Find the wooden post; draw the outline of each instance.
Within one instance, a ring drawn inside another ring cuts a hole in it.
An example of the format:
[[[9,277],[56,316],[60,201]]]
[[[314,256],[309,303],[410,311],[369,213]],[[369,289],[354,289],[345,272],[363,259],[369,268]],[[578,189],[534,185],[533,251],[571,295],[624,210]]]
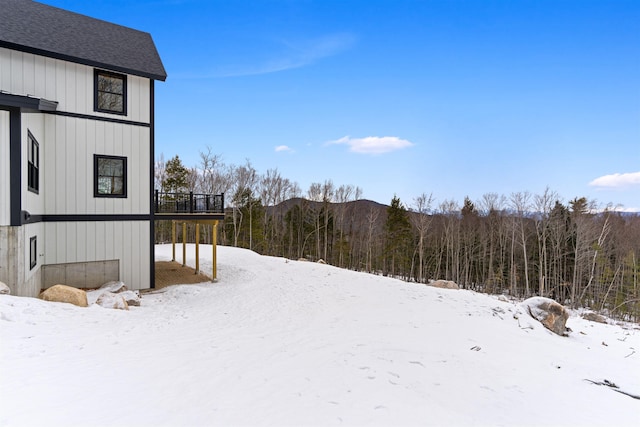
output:
[[[175,262],[176,260],[176,251],[175,247],[176,241],[176,221],[174,220],[172,220],[172,261]]]
[[[213,221],[212,228],[212,280],[215,281],[217,280],[217,230],[218,220]]]
[[[197,221],[196,223],[195,240],[195,246],[196,244],[195,250],[196,254],[195,265],[195,274],[199,274],[199,229],[200,225]]]
[[[183,261],[182,266],[184,267],[186,264],[186,222],[183,222],[182,225],[183,248]]]

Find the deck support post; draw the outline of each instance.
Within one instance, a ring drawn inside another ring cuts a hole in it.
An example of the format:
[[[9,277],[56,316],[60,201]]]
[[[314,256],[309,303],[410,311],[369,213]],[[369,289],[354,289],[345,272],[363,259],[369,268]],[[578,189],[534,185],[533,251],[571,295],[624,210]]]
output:
[[[174,219],[172,222],[172,261],[175,262],[176,260],[176,251],[175,247],[176,243],[176,222]]]
[[[182,228],[183,248],[183,259],[182,266],[184,267],[186,264],[186,222],[183,222],[182,224]]]
[[[218,222],[216,219],[212,224],[212,281],[217,281],[217,228]]]
[[[195,274],[199,274],[199,236],[200,224],[196,221],[195,228],[195,250],[196,254],[195,255],[196,257],[195,262]]]

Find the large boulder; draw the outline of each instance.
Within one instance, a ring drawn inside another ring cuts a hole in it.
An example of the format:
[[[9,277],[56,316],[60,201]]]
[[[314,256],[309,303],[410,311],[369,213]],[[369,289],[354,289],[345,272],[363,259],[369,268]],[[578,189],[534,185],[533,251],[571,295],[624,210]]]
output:
[[[82,307],[88,307],[86,291],[61,284],[56,284],[40,294],[39,298],[46,301],[70,303]]]
[[[455,282],[446,280],[434,280],[436,281],[431,281],[427,284],[430,286],[447,289],[459,289],[459,287]]]
[[[522,303],[528,313],[535,319],[542,323],[546,328],[559,335],[566,336],[567,334],[566,322],[569,317],[569,313],[565,307],[551,299],[543,297],[533,297],[526,300]]]
[[[11,291],[8,285],[7,285],[3,282],[0,281],[0,294],[10,294],[11,292]]]
[[[96,304],[102,307],[107,308],[115,309],[130,310],[127,302],[121,293],[114,293],[106,291],[101,294],[96,300]]]

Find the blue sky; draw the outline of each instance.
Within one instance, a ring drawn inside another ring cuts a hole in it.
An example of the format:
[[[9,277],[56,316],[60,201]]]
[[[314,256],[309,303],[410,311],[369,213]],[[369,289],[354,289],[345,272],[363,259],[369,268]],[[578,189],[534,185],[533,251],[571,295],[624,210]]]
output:
[[[478,201],[486,192],[508,195],[519,190],[540,194],[548,187],[558,193],[564,202],[579,196],[640,211],[640,2],[613,0],[548,1],[262,0],[258,1],[162,0],[43,0],[44,3],[149,32],[154,39],[168,73],[168,80],[156,84],[156,153],[169,158],[177,153],[188,167],[197,165],[200,151],[209,146],[228,163],[240,165],[248,158],[260,173],[275,168],[306,191],[311,183],[331,179],[336,185],[353,184],[363,188],[363,197],[387,204],[396,193],[407,206],[422,193],[432,193],[437,204],[449,198],[461,203],[465,196]]]

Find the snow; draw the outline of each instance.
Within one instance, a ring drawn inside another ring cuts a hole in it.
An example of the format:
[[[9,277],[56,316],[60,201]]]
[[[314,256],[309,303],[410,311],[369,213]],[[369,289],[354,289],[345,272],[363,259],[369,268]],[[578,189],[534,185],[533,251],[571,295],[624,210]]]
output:
[[[573,314],[566,323],[572,330],[568,337],[557,336],[532,319],[518,303],[468,291],[440,289],[336,268],[328,265],[261,256],[246,250],[219,246],[218,283],[174,286],[143,295],[140,307],[130,307],[129,311],[106,309],[94,304],[87,308],[5,295],[0,295],[0,426],[195,426],[222,425],[502,425],[625,426],[639,423],[640,401],[596,383],[612,382],[629,394],[640,395],[640,331],[637,326],[591,323]],[[157,260],[170,260],[171,245],[157,246]],[[201,269],[211,272],[211,260],[201,259]],[[189,246],[189,264],[194,265],[194,248]],[[201,248],[200,255],[212,254],[210,248]]]

